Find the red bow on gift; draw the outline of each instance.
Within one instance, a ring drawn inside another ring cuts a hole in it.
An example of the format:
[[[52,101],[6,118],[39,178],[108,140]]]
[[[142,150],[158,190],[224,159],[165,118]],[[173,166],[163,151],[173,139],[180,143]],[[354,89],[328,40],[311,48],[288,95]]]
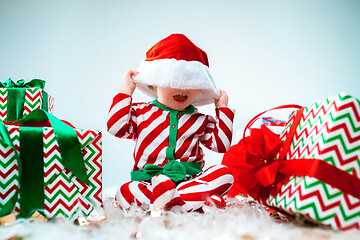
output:
[[[259,182],[264,186],[267,186],[273,184],[275,180],[277,170],[279,166],[278,161],[274,161],[276,155],[283,145],[283,143],[277,134],[274,133],[265,126],[261,126],[261,129],[251,129],[250,132],[249,142],[245,143],[245,147],[249,150],[246,153],[246,163],[253,166],[255,171],[254,175]]]
[[[223,164],[228,165],[233,171],[237,188],[231,190],[239,191],[244,194],[248,194],[256,199],[269,193],[273,187],[274,182],[279,182],[282,176],[278,175],[279,161],[274,159],[283,145],[283,143],[277,134],[274,133],[265,126],[261,126],[261,129],[250,129],[250,136],[242,139],[239,143],[231,148],[225,155],[223,160]],[[236,164],[234,161],[236,158]],[[232,195],[231,192],[228,194]],[[226,164],[231,162],[231,164]]]
[[[222,163],[231,169],[234,177],[234,184],[227,195],[231,196],[235,196],[240,193],[251,196],[258,200],[258,195],[264,195],[269,193],[270,189],[277,179],[279,181],[281,177],[277,174],[279,167],[279,162],[275,158],[277,154],[282,147],[283,143],[277,134],[274,133],[264,126],[259,129],[250,129],[251,125],[256,121],[265,113],[269,111],[278,109],[297,108],[301,110],[302,106],[290,104],[292,105],[284,105],[273,108],[258,114],[246,125],[244,132],[243,139],[237,144],[231,147],[229,151],[224,155]],[[250,131],[250,136],[245,138],[245,133],[248,128]]]

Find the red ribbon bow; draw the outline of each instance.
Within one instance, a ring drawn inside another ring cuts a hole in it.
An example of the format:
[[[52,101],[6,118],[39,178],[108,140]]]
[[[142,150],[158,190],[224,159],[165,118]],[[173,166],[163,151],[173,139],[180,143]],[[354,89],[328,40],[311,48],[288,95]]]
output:
[[[281,181],[285,176],[279,173],[279,169],[281,160],[275,159],[277,154],[282,147],[283,143],[277,134],[274,133],[265,126],[261,126],[261,129],[250,129],[250,136],[240,141],[240,145],[245,149],[242,156],[238,156],[244,165],[247,166],[248,171],[241,176],[241,184],[246,192],[248,194],[257,199],[262,199],[267,197],[271,191],[280,187],[283,181]]]
[[[261,126],[261,129],[251,129],[250,139],[249,143],[245,144],[248,150],[246,153],[246,163],[254,166],[255,174],[256,179],[265,187],[270,185],[274,183],[277,172],[279,166],[278,161],[274,161],[276,155],[283,145],[283,143],[277,134],[274,133],[265,126]]]

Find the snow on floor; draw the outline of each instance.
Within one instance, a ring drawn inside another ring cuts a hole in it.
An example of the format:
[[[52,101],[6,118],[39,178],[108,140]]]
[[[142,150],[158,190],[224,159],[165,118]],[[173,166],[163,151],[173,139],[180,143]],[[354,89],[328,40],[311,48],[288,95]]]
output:
[[[0,239],[9,239],[13,240],[17,239],[32,240],[52,239],[69,240],[104,239],[108,240],[117,239],[153,239],[157,240],[168,239],[175,240],[194,239],[199,240],[203,239],[210,240],[257,240],[288,239],[294,240],[301,239],[318,239],[322,240],[335,239],[360,239],[360,231],[355,230],[344,232],[337,232],[329,229],[318,227],[310,227],[302,224],[291,222],[280,222],[269,215],[270,214],[256,205],[242,204],[244,205],[234,204],[224,210],[212,208],[207,208],[206,213],[189,213],[185,214],[169,212],[160,216],[155,217],[140,211],[135,210],[125,214],[119,209],[112,206],[108,199],[105,203],[105,210],[106,220],[99,222],[92,223],[86,226],[79,226],[69,222],[63,221],[44,222],[39,220],[19,220],[15,223],[4,225],[0,227]]]

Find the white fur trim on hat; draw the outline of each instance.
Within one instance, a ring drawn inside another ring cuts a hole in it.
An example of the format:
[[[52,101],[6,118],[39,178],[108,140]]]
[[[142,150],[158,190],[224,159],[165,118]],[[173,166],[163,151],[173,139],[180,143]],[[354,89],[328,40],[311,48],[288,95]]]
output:
[[[138,89],[146,95],[152,98],[156,98],[156,93],[149,88],[149,84],[151,86],[165,87],[181,89],[200,89],[192,105],[199,106],[209,104],[214,102],[215,99],[219,99],[220,93],[212,77],[208,67],[197,61],[190,61],[171,59],[158,59],[160,60],[148,61],[143,61],[138,69],[139,73],[134,79]]]

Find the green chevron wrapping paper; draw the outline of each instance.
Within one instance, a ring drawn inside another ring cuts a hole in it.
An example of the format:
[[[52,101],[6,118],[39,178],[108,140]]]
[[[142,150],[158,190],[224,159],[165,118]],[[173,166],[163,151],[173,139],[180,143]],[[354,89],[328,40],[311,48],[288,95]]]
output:
[[[27,115],[35,109],[43,109],[49,113],[53,113],[53,105],[54,99],[44,90],[45,80],[35,79],[27,83],[22,80],[20,80],[15,83],[9,78],[5,83],[0,82],[0,121],[11,121],[19,119]],[[30,87],[35,86],[37,87]]]
[[[287,160],[302,158],[311,158],[320,159],[358,178],[360,177],[360,104],[359,100],[343,93],[315,103],[305,108],[286,156]],[[292,176],[289,182],[283,185],[275,197],[270,195],[266,203],[292,214],[298,214],[313,221],[327,225],[339,230],[360,229],[360,199],[356,198],[312,177],[304,177]],[[288,122],[282,135],[284,141],[294,118],[294,114]],[[359,190],[360,186],[352,186]]]
[[[102,207],[102,135],[100,131],[94,130],[83,130],[75,129],[77,135],[80,142],[87,175],[90,183],[87,185],[82,182],[61,163],[61,157],[58,144],[55,138],[54,130],[50,127],[43,127],[43,156],[44,164],[43,168],[44,176],[44,201],[43,212],[46,217],[52,218],[61,216],[71,220],[75,219],[80,216],[88,216],[96,207]],[[19,183],[16,177],[19,173],[17,163],[15,159],[14,149],[6,145],[0,139],[0,208],[3,208],[6,204],[15,194],[21,194],[16,192]],[[19,126],[7,126],[11,141],[19,152],[21,144],[19,130]],[[18,201],[13,212],[19,214],[21,207],[19,201]]]

